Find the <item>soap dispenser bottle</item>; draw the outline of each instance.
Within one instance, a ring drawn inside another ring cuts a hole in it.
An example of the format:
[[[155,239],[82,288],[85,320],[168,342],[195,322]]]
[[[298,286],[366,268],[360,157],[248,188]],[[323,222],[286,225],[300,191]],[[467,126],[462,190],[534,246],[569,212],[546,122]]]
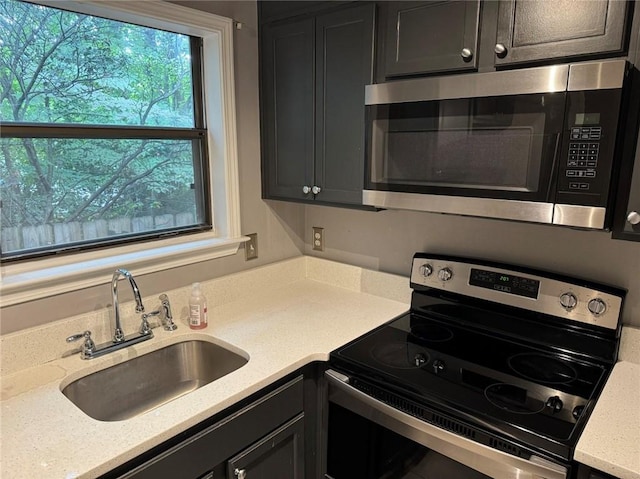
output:
[[[191,329],[197,330],[206,328],[208,324],[207,309],[207,304],[206,299],[202,292],[200,283],[193,283],[191,294],[189,301],[189,325]]]

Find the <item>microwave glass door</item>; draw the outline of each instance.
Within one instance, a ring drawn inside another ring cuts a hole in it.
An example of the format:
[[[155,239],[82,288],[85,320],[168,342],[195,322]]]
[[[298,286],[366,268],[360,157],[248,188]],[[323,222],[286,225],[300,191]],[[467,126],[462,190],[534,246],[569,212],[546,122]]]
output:
[[[564,125],[565,93],[510,96],[399,103],[367,106],[370,120],[369,157],[370,164],[367,188],[385,190],[544,201],[548,197],[559,150],[560,138]]]

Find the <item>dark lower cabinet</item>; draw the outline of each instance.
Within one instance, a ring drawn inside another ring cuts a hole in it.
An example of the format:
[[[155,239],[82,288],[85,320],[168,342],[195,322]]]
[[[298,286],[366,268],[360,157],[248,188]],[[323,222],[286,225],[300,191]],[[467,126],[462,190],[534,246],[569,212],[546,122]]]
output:
[[[587,1],[561,0],[504,0],[499,2],[498,24],[495,51],[495,65],[505,65],[571,58],[620,54],[626,50],[627,24],[630,19],[628,12],[631,6],[629,2],[622,0],[591,0]]]
[[[302,479],[305,475],[304,423],[306,419],[304,411],[305,396],[315,394],[305,390],[305,377],[301,374],[226,416],[214,418],[206,423],[184,433],[133,461],[118,468],[102,478],[137,479],[249,479],[253,478],[270,479]],[[310,417],[315,415],[311,410]]]
[[[304,425],[304,413],[296,417],[228,461],[227,468],[227,477],[241,479],[259,478],[264,479],[304,479],[304,451],[303,447]]]
[[[261,25],[261,87],[263,175],[263,198],[345,205],[361,205],[364,174],[365,85],[372,83],[373,72],[374,3],[344,7],[307,17],[291,19]]]

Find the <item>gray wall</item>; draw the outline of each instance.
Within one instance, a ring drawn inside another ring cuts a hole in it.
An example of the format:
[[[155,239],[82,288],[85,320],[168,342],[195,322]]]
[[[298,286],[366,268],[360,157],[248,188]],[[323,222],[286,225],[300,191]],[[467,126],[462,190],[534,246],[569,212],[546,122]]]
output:
[[[237,120],[242,234],[258,233],[259,259],[245,262],[243,248],[234,256],[205,262],[158,273],[135,277],[144,297],[149,297],[167,290],[187,285],[191,282],[205,280],[287,258],[300,255],[304,247],[302,235],[304,223],[304,206],[296,204],[280,204],[276,210],[261,199],[258,75],[257,17],[256,3],[252,1],[198,1],[194,2],[175,2],[234,19],[243,23],[242,30],[235,30],[235,64]],[[105,277],[105,284],[77,292],[8,307],[1,309],[0,332],[6,333],[86,312],[103,308],[111,303],[110,278]],[[129,292],[123,289],[123,301],[130,300]]]
[[[543,269],[610,284],[627,289],[628,293],[623,316],[623,323],[640,327],[640,243],[612,240],[610,233],[579,230],[561,227],[415,212],[390,210],[373,212],[311,206],[306,208],[305,231],[305,253],[383,271],[404,275],[409,275],[412,255],[418,251],[474,257]],[[324,227],[325,252],[311,251],[311,230],[313,226]]]

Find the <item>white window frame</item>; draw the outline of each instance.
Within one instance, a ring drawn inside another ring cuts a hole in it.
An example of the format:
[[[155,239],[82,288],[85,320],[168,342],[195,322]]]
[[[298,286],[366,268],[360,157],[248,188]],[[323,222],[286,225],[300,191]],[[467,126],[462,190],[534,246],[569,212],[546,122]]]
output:
[[[0,307],[7,306],[69,292],[109,282],[114,269],[124,267],[137,274],[145,274],[207,260],[236,254],[241,243],[249,239],[240,234],[240,217],[233,46],[233,20],[228,18],[156,0],[127,1],[99,0],[37,0],[39,4],[175,32],[203,38],[203,85],[209,161],[211,204],[213,215],[213,230],[205,232],[78,253],[0,265]]]

